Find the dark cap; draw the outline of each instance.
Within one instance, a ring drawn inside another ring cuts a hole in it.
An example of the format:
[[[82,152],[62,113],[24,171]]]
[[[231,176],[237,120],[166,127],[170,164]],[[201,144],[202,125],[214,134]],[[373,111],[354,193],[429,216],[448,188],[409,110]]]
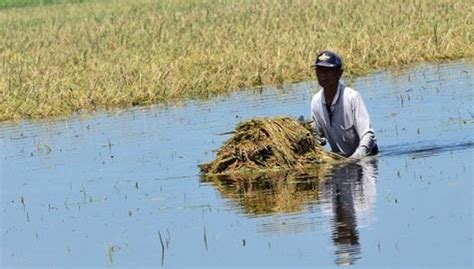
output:
[[[310,67],[319,67],[317,66],[326,67],[330,67],[330,68],[334,67],[341,68],[342,66],[342,61],[339,55],[331,51],[324,51],[319,54],[318,55],[315,60],[315,64]]]

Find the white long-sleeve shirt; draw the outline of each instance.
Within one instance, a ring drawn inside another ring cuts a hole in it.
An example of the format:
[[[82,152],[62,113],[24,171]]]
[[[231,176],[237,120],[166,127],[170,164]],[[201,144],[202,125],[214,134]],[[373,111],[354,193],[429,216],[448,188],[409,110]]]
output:
[[[316,131],[321,137],[325,137],[329,143],[333,152],[339,153],[344,156],[350,156],[360,147],[365,147],[369,154],[376,145],[376,138],[370,122],[370,118],[368,112],[360,94],[356,91],[346,86],[340,82],[330,107],[330,111],[328,111],[324,94],[322,90],[314,95],[311,104],[311,116],[313,121],[313,125]]]

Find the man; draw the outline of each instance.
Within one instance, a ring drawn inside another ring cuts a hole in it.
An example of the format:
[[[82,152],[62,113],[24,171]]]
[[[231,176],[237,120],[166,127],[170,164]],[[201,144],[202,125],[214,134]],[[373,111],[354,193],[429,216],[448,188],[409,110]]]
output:
[[[329,143],[332,151],[344,156],[352,158],[359,159],[369,155],[373,155],[378,153],[378,149],[374,132],[371,127],[369,114],[363,101],[359,93],[340,82],[343,71],[341,58],[336,53],[329,51],[322,51],[316,58],[314,66],[318,81],[323,90],[315,94],[312,100],[311,107],[311,116],[316,133],[320,138],[320,143],[324,146],[326,139]]]

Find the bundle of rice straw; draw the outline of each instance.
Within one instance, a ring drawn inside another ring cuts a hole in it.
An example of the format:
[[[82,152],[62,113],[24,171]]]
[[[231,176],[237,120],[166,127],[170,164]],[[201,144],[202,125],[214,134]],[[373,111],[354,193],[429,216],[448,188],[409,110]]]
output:
[[[218,150],[215,160],[209,163],[200,165],[201,171],[206,175],[219,175],[237,173],[262,172],[280,170],[301,170],[323,164],[334,164],[339,162],[344,158],[324,150],[316,141],[314,136],[314,132],[309,123],[302,123],[288,117],[279,117],[277,118],[269,118],[253,119],[240,123],[237,127],[232,137],[226,141],[220,150]]]

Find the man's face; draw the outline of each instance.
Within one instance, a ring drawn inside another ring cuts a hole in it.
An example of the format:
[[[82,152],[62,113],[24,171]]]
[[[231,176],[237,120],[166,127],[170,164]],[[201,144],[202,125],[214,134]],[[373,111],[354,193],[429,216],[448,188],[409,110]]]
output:
[[[325,67],[317,66],[315,70],[318,81],[321,87],[326,88],[333,88],[337,87],[340,78],[341,78],[343,72],[344,71],[340,68]]]

